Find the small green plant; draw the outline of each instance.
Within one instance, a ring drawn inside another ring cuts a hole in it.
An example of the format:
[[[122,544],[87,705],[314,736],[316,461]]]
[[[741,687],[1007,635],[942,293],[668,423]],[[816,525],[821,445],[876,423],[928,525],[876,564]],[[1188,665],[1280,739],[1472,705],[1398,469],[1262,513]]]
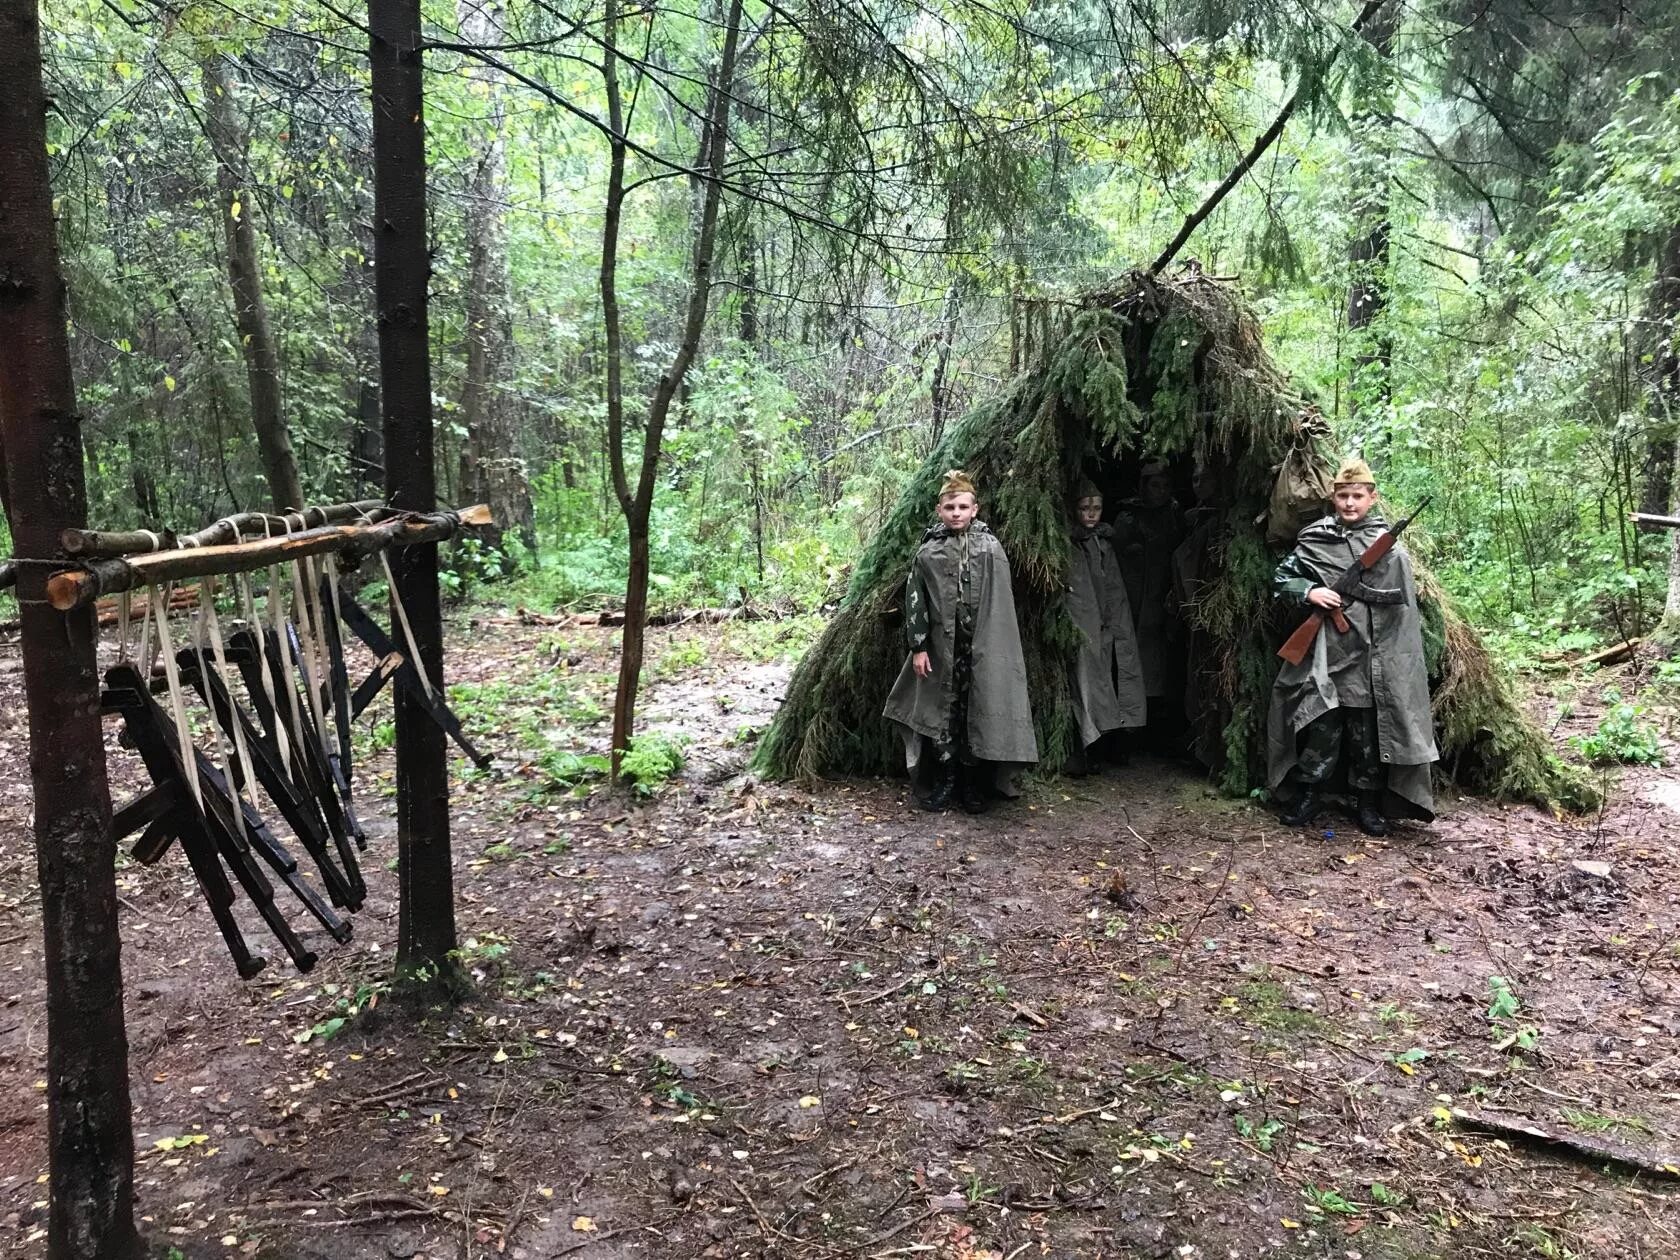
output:
[[[633,737],[620,762],[620,775],[629,783],[638,796],[647,797],[654,795],[667,781],[681,770],[685,762],[686,739],[657,732],[647,732]]]
[[[1359,1214],[1360,1206],[1348,1200],[1338,1190],[1312,1186],[1302,1192],[1307,1204],[1308,1211],[1316,1214],[1353,1216]]]
[[[607,776],[610,769],[610,760],[603,754],[581,754],[565,748],[549,748],[538,757],[535,764],[541,775],[541,786],[544,791],[567,793],[574,795],[587,795],[589,783]]]
[[[305,1044],[311,1041],[324,1042],[332,1039],[344,1029],[348,1022],[363,1011],[375,1007],[383,995],[389,991],[389,982],[384,980],[362,980],[354,988],[346,993],[339,984],[324,984],[321,993],[332,998],[331,1014],[292,1036],[295,1043]]]
[[[1605,1133],[1615,1130],[1625,1130],[1649,1135],[1653,1131],[1648,1122],[1638,1117],[1624,1117],[1582,1109],[1564,1108],[1560,1113],[1565,1122],[1578,1131],[1590,1133]]]
[[[1384,1207],[1400,1207],[1406,1202],[1406,1196],[1392,1190],[1380,1182],[1372,1182],[1369,1188],[1369,1193],[1372,1203]]]
[[[652,672],[656,678],[665,679],[706,664],[708,655],[706,643],[697,637],[671,644],[661,653]]]
[[[1645,719],[1646,708],[1636,703],[1625,701],[1617,688],[1608,688],[1603,695],[1609,705],[1595,730],[1589,734],[1575,737],[1571,742],[1594,765],[1623,764],[1663,765],[1660,740],[1656,726]]]
[[[1574,1260],[1578,1253],[1571,1250],[1554,1234],[1544,1226],[1534,1222],[1526,1222],[1519,1226],[1506,1241],[1508,1245],[1517,1245],[1526,1248],[1529,1254],[1548,1260]]]
[[[1239,1136],[1254,1143],[1261,1151],[1270,1153],[1277,1138],[1286,1127],[1282,1122],[1275,1119],[1268,1119],[1257,1125],[1246,1115],[1239,1114],[1234,1117],[1234,1127]]]
[[[1496,975],[1488,977],[1488,991],[1491,999],[1486,1015],[1499,1038],[1494,1047],[1499,1050],[1514,1048],[1530,1053],[1539,1047],[1539,1028],[1531,1023],[1519,1023],[1518,1018],[1521,1011],[1521,1002],[1505,977]]]

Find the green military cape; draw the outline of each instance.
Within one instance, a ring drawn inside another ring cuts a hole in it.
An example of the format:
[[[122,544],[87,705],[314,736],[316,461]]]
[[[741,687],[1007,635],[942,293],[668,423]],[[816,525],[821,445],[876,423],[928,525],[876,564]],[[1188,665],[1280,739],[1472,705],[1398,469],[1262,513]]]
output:
[[[1367,603],[1369,640],[1360,626],[1366,617],[1352,616],[1353,629],[1342,637],[1328,619],[1300,666],[1283,663],[1273,687],[1268,723],[1268,786],[1276,793],[1297,763],[1299,733],[1312,721],[1339,705],[1332,673],[1337,660],[1368,646],[1372,652],[1370,681],[1378,725],[1380,756],[1388,771],[1384,808],[1390,816],[1430,820],[1435,816],[1430,771],[1437,756],[1416,588],[1409,557],[1398,544],[1363,580],[1367,587],[1403,591],[1403,603]],[[1295,552],[1304,575],[1328,587],[1387,527],[1374,513],[1345,533],[1334,516],[1324,517],[1300,531]],[[1340,642],[1357,634],[1361,641]]]
[[[983,523],[975,520],[962,535],[940,524],[929,530],[913,561],[909,585],[919,586],[928,604],[930,676],[919,678],[908,658],[885,704],[883,715],[897,725],[905,743],[907,765],[914,773],[920,756],[922,735],[937,741],[946,730],[955,700],[953,654],[956,627],[958,551],[967,542],[978,607],[971,649],[972,672],[968,705],[967,747],[980,760],[1016,766],[1036,763],[1038,756],[1007,558],[1000,543]]]
[[[1072,559],[1066,609],[1084,636],[1073,679],[1073,708],[1083,744],[1089,747],[1107,731],[1145,725],[1147,700],[1138,645],[1126,588],[1112,544],[1113,529],[1102,523],[1091,530],[1075,527],[1072,537]]]

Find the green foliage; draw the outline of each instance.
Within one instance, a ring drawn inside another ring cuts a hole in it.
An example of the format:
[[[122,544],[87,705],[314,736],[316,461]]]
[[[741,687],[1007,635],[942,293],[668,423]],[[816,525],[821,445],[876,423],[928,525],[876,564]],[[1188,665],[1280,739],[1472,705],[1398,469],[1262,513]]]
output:
[[[630,784],[636,795],[644,797],[652,796],[683,768],[687,738],[650,730],[635,736],[621,758],[620,776]]]
[[[1286,1130],[1284,1123],[1276,1119],[1267,1119],[1257,1124],[1249,1117],[1240,1113],[1233,1118],[1234,1127],[1239,1136],[1254,1143],[1257,1148],[1270,1154],[1277,1139]]]
[[[902,751],[878,715],[905,656],[897,600],[945,468],[964,466],[979,484],[982,513],[1008,552],[1043,770],[1055,772],[1072,746],[1074,726],[1067,679],[1080,641],[1063,604],[1062,580],[1069,546],[1066,502],[1087,460],[1137,458],[1136,434],[1146,430],[1153,454],[1200,456],[1226,486],[1227,511],[1215,521],[1212,572],[1190,619],[1217,664],[1217,736],[1227,755],[1215,774],[1224,790],[1243,795],[1264,784],[1264,727],[1281,628],[1271,620],[1270,577],[1277,559],[1264,540],[1264,519],[1276,466],[1297,438],[1294,419],[1301,405],[1262,347],[1254,319],[1230,288],[1199,282],[1172,285],[1136,275],[1110,293],[1090,295],[1095,314],[1074,318],[1042,368],[968,414],[922,465],[858,564],[845,605],[796,671],[782,709],[759,746],[756,765],[777,777],[888,772],[902,765]],[[1548,803],[1586,804],[1592,791],[1561,764],[1496,666],[1426,571],[1419,571],[1424,623],[1435,633],[1436,703],[1443,756],[1471,788]],[[1153,406],[1134,419],[1130,398],[1139,391],[1168,408],[1159,430]],[[1126,399],[1119,420],[1092,418],[1092,400]],[[1122,373],[1109,358],[1118,337],[1128,356]],[[1108,385],[1084,389],[1093,374]],[[1121,378],[1130,383],[1122,394],[1110,387]],[[1102,433],[1124,435],[1105,444]]]
[[[1498,1038],[1496,1049],[1514,1048],[1531,1053],[1538,1048],[1540,1035],[1538,1027],[1532,1024],[1518,1022],[1523,1005],[1506,978],[1496,975],[1488,977],[1488,992],[1491,1000],[1486,1015]]]
[[[1663,765],[1663,757],[1659,734],[1655,724],[1645,719],[1647,709],[1641,704],[1624,700],[1618,688],[1606,688],[1604,695],[1607,707],[1595,730],[1588,734],[1574,737],[1571,742],[1593,765],[1626,764]]]

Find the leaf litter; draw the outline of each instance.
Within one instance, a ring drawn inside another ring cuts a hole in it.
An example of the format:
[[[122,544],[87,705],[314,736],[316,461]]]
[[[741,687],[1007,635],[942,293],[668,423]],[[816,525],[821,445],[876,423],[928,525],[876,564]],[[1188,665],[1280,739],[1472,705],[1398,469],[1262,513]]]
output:
[[[1267,816],[1148,759],[1109,777],[1033,788],[1025,804],[978,819],[913,813],[898,782],[760,785],[740,775],[741,730],[768,719],[786,665],[736,658],[715,630],[685,628],[649,636],[687,662],[648,685],[645,713],[690,735],[689,767],[643,803],[545,777],[532,751],[599,756],[606,734],[583,701],[555,702],[554,669],[598,692],[612,671],[612,632],[575,633],[562,652],[530,626],[455,626],[451,684],[501,687],[499,704],[469,717],[504,761],[500,776],[458,775],[454,806],[461,955],[477,987],[462,1007],[418,1012],[376,996],[391,966],[395,876],[370,861],[370,912],[309,977],[271,969],[248,986],[232,979],[183,869],[120,866],[141,1212],[147,1229],[183,1251],[285,1257],[815,1256],[1646,1255],[1680,1253],[1668,1181],[1553,1157],[1520,1139],[1523,1127],[1644,1156],[1660,1169],[1680,1132],[1680,1022],[1672,1015],[1680,930],[1669,898],[1680,815],[1633,770],[1601,819],[1578,825],[1482,801],[1454,801],[1436,826],[1359,844],[1283,830]],[[0,936],[19,935],[0,1033],[1,1111],[0,1254],[32,1255],[45,1215],[39,929],[22,767],[11,761],[0,806]],[[371,809],[376,852],[392,849],[387,809]],[[119,796],[135,787],[133,767],[113,753]],[[1557,886],[1582,861],[1592,884]],[[388,750],[365,772],[388,778]]]

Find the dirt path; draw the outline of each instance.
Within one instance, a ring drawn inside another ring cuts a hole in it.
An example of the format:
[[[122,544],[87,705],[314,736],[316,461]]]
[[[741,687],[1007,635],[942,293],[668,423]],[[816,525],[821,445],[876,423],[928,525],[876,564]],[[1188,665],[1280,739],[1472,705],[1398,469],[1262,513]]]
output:
[[[1627,772],[1603,818],[1564,824],[1529,810],[1454,800],[1437,825],[1370,842],[1334,818],[1322,835],[1293,832],[1159,763],[1034,789],[1024,804],[978,819],[912,813],[895,782],[765,788],[737,776],[800,643],[770,628],[654,632],[647,721],[691,733],[690,770],[647,804],[565,791],[600,750],[611,642],[606,632],[458,626],[451,666],[460,707],[506,758],[501,775],[463,778],[455,810],[462,953],[480,988],[466,1007],[414,1015],[377,1001],[396,925],[389,827],[377,834],[355,940],[300,977],[277,958],[255,982],[238,982],[179,859],[120,869],[142,1213],[151,1235],[186,1256],[361,1257],[1027,1256],[1648,1257],[1680,1255],[1676,1179],[1463,1129],[1452,1111],[1530,1121],[1627,1146],[1656,1166],[1680,1156],[1680,919],[1672,903],[1680,791],[1662,771]],[[0,648],[0,1255],[43,1254],[40,956],[15,645]],[[364,816],[388,818],[389,753],[377,754],[361,786]],[[1505,980],[1517,1009],[1491,1019],[1492,976]],[[120,753],[118,798],[138,782]]]

